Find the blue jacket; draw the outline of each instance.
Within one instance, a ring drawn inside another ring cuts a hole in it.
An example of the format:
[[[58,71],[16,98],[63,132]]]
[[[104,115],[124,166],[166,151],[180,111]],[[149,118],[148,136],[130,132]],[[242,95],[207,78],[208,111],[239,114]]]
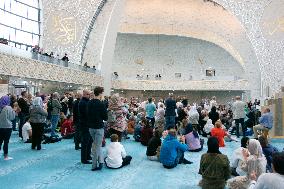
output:
[[[164,140],[162,146],[161,145],[160,157],[160,161],[163,165],[167,165],[169,166],[175,163],[177,156],[177,151],[179,150],[184,151],[182,152],[188,151],[188,146],[185,144],[180,143],[177,139],[177,138],[171,135],[168,135]]]
[[[273,117],[271,112],[267,113],[264,113],[259,119],[260,124],[269,129],[271,129],[273,126]]]

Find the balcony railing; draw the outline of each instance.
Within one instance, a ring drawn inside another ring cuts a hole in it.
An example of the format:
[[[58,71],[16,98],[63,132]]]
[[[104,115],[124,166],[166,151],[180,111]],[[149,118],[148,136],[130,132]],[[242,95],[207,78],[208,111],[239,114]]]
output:
[[[100,74],[100,72],[94,68],[91,68],[65,61],[62,60],[56,57],[51,57],[28,51],[9,46],[8,45],[0,44],[0,52],[11,55],[16,56],[18,56],[30,59],[41,61],[53,64],[78,70],[93,73]]]

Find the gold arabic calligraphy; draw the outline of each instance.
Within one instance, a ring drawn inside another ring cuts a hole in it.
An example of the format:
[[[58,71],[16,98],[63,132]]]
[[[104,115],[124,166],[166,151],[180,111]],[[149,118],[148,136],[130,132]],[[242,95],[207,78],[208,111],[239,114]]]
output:
[[[281,17],[275,20],[276,21],[268,22],[264,22],[264,24],[263,25],[268,27],[268,32],[270,35],[274,35],[277,32],[284,32],[284,16],[282,17]]]
[[[73,17],[62,18],[58,16],[54,16],[53,18],[54,24],[54,29],[55,29],[54,33],[56,34],[55,36],[55,40],[60,43],[64,45],[67,45],[73,43],[75,40],[76,42],[76,37],[77,31],[75,18]]]

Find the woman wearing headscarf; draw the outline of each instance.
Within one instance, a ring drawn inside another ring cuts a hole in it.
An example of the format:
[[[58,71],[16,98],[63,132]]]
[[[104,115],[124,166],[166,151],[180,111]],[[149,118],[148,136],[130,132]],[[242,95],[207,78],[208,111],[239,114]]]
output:
[[[212,120],[210,119],[208,119],[206,125],[205,123],[204,129],[203,129],[206,135],[207,137],[207,135],[211,135],[211,131],[214,127],[213,123],[212,125]]]
[[[193,128],[191,124],[188,124],[185,130],[185,136],[186,144],[188,145],[189,149],[189,151],[194,152],[198,152],[202,150],[203,148],[203,143],[201,143],[199,135],[197,131],[193,130]]]
[[[228,188],[231,189],[245,189],[249,187],[250,179],[250,175],[254,173],[256,177],[256,181],[260,175],[266,171],[266,166],[267,162],[265,157],[262,152],[262,148],[258,140],[252,139],[250,139],[249,142],[248,148],[248,152],[245,150],[242,151],[243,155],[244,161],[241,162],[241,169],[246,172],[246,176],[238,176],[228,180]]]
[[[200,185],[202,189],[224,189],[226,184],[226,180],[230,178],[230,167],[228,157],[220,153],[219,148],[218,139],[214,137],[210,137],[208,140],[207,145],[208,145],[208,149],[207,153],[203,154],[201,158],[200,165],[199,174],[203,175],[202,176],[202,179],[199,184]]]
[[[43,107],[43,103],[41,97],[37,97],[32,100],[32,105],[30,108],[30,123],[32,127],[33,136],[32,137],[32,147],[30,148],[35,149],[37,146],[37,150],[41,150],[41,142],[44,129],[44,127],[48,113],[47,112]]]
[[[2,147],[2,143],[4,142],[3,150],[4,152],[4,160],[9,160],[14,159],[8,156],[8,145],[12,131],[12,120],[16,119],[15,118],[15,111],[10,105],[10,97],[6,95],[6,96],[1,97],[0,102],[0,151]]]
[[[193,127],[196,131],[198,131],[199,134],[201,134],[199,126],[199,114],[196,108],[196,105],[195,105],[191,107],[189,113],[188,112],[189,116],[189,123],[191,123]]]
[[[108,120],[109,128],[110,128],[109,130],[110,134],[117,134],[119,138],[118,139],[119,142],[121,142],[122,135],[123,133],[127,128],[127,124],[126,119],[124,115],[124,109],[123,111],[124,105],[122,101],[118,94],[113,94],[115,95],[112,95],[109,101],[109,110],[108,108],[109,116],[109,117],[113,118]]]

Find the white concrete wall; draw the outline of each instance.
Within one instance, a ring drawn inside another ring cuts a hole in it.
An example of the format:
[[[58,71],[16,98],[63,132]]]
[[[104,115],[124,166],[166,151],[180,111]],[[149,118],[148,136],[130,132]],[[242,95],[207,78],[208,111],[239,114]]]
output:
[[[243,68],[227,51],[212,43],[196,39],[184,37],[157,35],[119,34],[117,38],[112,71],[114,72],[118,72],[119,80],[125,80],[132,79],[136,80],[136,75],[139,74],[144,76],[144,80],[148,74],[151,80],[155,80],[155,74],[161,74],[163,80],[175,80],[179,81],[180,79],[175,78],[175,73],[181,73],[181,79],[189,80],[192,75],[192,80],[214,79],[210,77],[206,77],[205,72],[210,67],[216,70],[216,80],[233,80],[235,76],[242,78],[247,78]]]

